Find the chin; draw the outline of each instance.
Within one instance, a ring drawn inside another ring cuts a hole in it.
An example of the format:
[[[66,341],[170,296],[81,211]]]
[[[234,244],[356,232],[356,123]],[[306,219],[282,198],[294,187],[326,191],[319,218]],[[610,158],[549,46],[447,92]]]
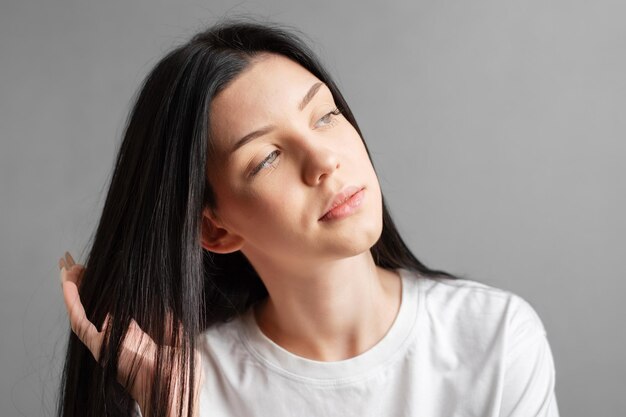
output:
[[[335,255],[339,258],[343,258],[356,256],[370,250],[379,240],[382,234],[382,217],[379,222],[375,223],[373,222],[368,224],[369,227],[358,230],[353,230],[350,236],[337,242],[337,244],[333,249]]]

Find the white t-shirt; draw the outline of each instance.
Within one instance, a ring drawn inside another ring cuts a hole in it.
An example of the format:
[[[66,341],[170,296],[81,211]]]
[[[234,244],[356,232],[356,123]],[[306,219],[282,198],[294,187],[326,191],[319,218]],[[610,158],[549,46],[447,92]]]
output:
[[[213,326],[205,332],[201,347],[205,377],[200,399],[200,417],[246,417],[250,416],[277,417],[348,417],[445,416],[472,417],[526,417],[533,416],[559,417],[555,391],[555,371],[553,359],[543,324],[530,304],[513,293],[466,279],[430,279],[408,270],[398,269],[402,280],[402,301],[397,317],[384,337],[374,346],[356,357],[334,362],[321,362],[300,357],[282,348],[263,334],[257,325],[252,310],[230,322]]]

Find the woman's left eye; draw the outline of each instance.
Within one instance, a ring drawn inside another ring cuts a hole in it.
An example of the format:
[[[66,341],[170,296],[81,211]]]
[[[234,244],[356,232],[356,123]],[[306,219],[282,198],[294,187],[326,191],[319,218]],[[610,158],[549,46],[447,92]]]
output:
[[[326,114],[321,118],[320,118],[316,124],[316,127],[318,127],[319,123],[322,122],[322,126],[324,126],[331,125],[334,121],[334,117],[332,116],[337,116],[341,114],[341,110],[338,108],[336,108],[330,112]]]
[[[251,177],[256,175],[260,170],[268,166],[271,166],[272,162],[280,155],[280,151],[278,150],[274,150],[258,165],[251,171],[249,175],[251,176]]]

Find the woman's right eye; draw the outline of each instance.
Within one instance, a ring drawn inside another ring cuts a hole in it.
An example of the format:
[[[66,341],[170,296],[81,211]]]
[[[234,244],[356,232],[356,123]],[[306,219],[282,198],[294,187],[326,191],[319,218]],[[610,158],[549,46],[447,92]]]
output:
[[[272,163],[280,153],[280,151],[278,150],[274,150],[258,165],[251,171],[250,175],[253,176],[257,174],[260,170],[268,166],[271,166]]]

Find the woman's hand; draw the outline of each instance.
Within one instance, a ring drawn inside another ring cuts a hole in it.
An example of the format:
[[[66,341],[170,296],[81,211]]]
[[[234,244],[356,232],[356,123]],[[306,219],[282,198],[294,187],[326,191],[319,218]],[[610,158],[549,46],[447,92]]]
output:
[[[150,384],[154,372],[157,349],[156,343],[139,326],[134,319],[132,319],[122,344],[118,365],[118,380],[138,404],[144,416],[150,415],[147,409],[149,395],[151,388]],[[72,330],[89,350],[96,361],[99,361],[100,353],[110,320],[110,314],[107,314],[100,332],[87,317],[79,295],[79,289],[84,273],[84,266],[76,264],[70,253],[66,252],[64,257],[59,260],[60,276],[63,295]],[[197,397],[202,379],[202,371],[199,352],[194,351],[196,367],[195,371],[196,393],[195,397],[196,409],[195,415],[197,415]],[[170,354],[169,350],[177,347],[164,346],[162,355]],[[174,415],[177,402],[175,401],[171,406],[170,412]],[[178,381],[174,385],[174,389],[179,390]],[[174,375],[180,369],[174,368]],[[172,324],[169,319],[169,331]],[[131,371],[134,378],[129,378]],[[187,414],[185,409],[183,415]]]

